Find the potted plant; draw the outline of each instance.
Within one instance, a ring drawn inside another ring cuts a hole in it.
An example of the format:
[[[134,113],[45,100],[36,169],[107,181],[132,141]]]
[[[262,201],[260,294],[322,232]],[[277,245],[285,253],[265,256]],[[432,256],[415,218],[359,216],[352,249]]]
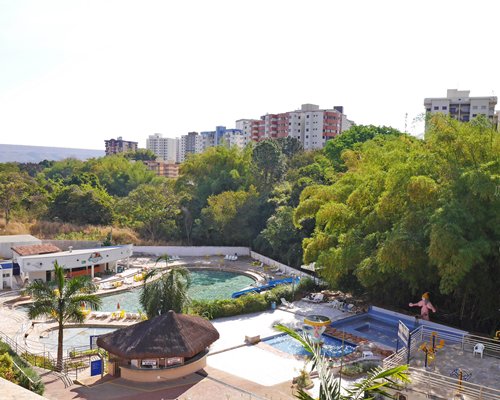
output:
[[[305,367],[300,371],[299,376],[294,379],[294,383],[296,384],[299,389],[311,389],[314,385],[310,377],[310,374],[306,371]]]

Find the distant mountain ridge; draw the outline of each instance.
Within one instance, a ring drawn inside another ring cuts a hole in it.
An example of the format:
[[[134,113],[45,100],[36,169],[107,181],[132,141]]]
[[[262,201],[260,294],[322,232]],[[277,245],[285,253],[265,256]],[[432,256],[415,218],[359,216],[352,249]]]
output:
[[[30,162],[37,163],[44,160],[55,161],[62,160],[68,158],[75,158],[81,160],[86,160],[92,158],[105,156],[104,150],[79,149],[56,147],[35,146],[0,144],[0,163],[11,162],[27,163]]]

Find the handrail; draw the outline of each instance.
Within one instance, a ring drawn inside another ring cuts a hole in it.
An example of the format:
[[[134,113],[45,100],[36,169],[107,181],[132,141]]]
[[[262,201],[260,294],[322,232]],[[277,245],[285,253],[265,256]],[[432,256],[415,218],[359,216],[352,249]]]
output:
[[[445,390],[456,391],[468,396],[472,399],[485,400],[500,400],[500,390],[493,388],[464,381],[459,384],[457,379],[436,373],[420,369],[413,367],[409,367],[412,382],[419,382],[427,385],[427,387],[433,387],[444,388]],[[488,345],[489,354],[500,358],[500,345],[495,340],[475,335],[466,334],[462,335],[454,332],[448,332],[440,330],[438,338],[461,344],[462,349],[471,344],[481,343],[485,344],[485,352]],[[435,331],[428,327],[422,325],[410,333],[412,338],[417,336],[419,332],[421,336],[418,340],[412,340],[410,347],[410,358],[418,348],[419,344],[428,340]],[[407,353],[408,349],[402,348],[383,360],[384,367],[393,367],[406,364],[407,360]],[[498,355],[493,353],[498,351]]]
[[[36,382],[31,379],[24,371],[21,367],[17,365],[17,363],[13,360],[12,359],[13,364],[22,375],[24,375],[24,377],[28,379],[29,383],[30,383],[29,387],[30,391],[33,384],[33,387],[36,383],[37,384],[43,380],[41,378],[37,381]]]

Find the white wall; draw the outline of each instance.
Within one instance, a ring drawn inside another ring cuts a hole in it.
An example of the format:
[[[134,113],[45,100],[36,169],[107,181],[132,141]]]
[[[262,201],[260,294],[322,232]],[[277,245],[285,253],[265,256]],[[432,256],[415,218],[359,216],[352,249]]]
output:
[[[255,252],[251,251],[250,256],[254,259],[263,263],[268,266],[281,268],[279,269],[287,274],[294,274],[301,277],[309,277],[313,278],[312,276],[302,271],[298,270],[286,265],[267,257]]]
[[[164,255],[164,254],[180,256],[204,256],[227,255],[234,255],[235,253],[239,256],[250,256],[250,249],[246,247],[215,246],[134,246],[134,255],[140,253],[158,256]]]

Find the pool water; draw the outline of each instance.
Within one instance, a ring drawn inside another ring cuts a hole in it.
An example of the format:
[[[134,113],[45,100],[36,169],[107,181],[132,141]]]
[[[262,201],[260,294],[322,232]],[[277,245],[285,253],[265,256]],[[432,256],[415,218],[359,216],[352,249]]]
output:
[[[117,328],[102,328],[82,327],[77,328],[64,328],[63,347],[65,352],[66,351],[79,347],[89,346],[90,342],[90,335],[100,335],[114,331]],[[46,346],[46,350],[50,350],[54,351],[57,347],[58,335],[58,331],[57,329],[49,331],[46,336],[40,337],[39,341]]]
[[[281,351],[298,356],[306,356],[310,355],[298,341],[288,335],[284,334],[263,341],[265,343]],[[326,335],[322,335],[323,345],[321,351],[326,357],[339,357],[347,355],[355,351],[356,347],[350,343],[344,342],[344,346],[342,346],[342,341]]]
[[[189,297],[194,300],[209,300],[230,299],[232,293],[248,287],[256,281],[248,276],[232,272],[212,270],[190,270],[191,281],[191,285],[188,291]],[[120,304],[120,309],[129,312],[137,312],[142,309],[139,301],[140,289],[133,290],[102,297],[102,306],[100,311],[112,312],[117,310],[117,305]]]

